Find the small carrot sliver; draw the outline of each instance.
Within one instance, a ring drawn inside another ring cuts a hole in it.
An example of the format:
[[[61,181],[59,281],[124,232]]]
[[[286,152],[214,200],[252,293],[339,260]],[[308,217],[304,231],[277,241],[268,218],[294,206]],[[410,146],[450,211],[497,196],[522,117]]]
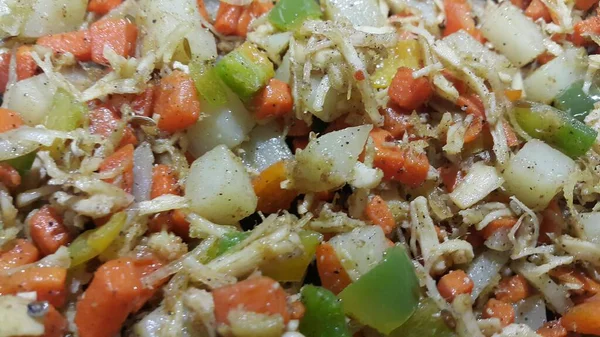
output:
[[[87,8],[89,12],[92,12],[97,14],[102,15],[106,14],[121,4],[122,0],[90,0]]]
[[[485,118],[485,108],[483,103],[480,97],[476,94],[467,94],[459,96],[459,97],[456,103],[465,113],[479,117]]]
[[[21,177],[18,171],[10,165],[6,163],[0,163],[0,182],[10,189],[18,187],[21,183]]]
[[[503,125],[503,129],[504,133],[507,143],[508,146],[511,147],[519,145],[519,140],[514,130],[508,121],[502,121]]]
[[[297,150],[303,150],[308,146],[309,142],[308,138],[306,137],[294,137],[292,141],[293,152],[296,153]]]
[[[497,231],[501,229],[509,229],[513,227],[517,223],[517,219],[513,217],[504,217],[506,218],[501,218],[491,221],[481,232],[484,238],[486,239],[493,235]]]
[[[513,5],[523,10],[528,6],[529,2],[530,1],[524,0],[510,0]]]
[[[532,0],[528,7],[527,7],[525,11],[525,15],[529,17],[535,21],[539,19],[543,19],[546,23],[552,21],[552,18],[550,12],[544,3],[540,0]]]
[[[437,285],[438,290],[441,296],[449,302],[452,302],[457,295],[464,294],[469,294],[472,292],[474,285],[473,281],[471,280],[463,270],[453,270],[448,273],[440,278]]]
[[[89,129],[92,134],[100,135],[103,138],[107,138],[111,136],[114,131],[118,129],[120,121],[120,117],[111,109],[104,107],[99,107],[89,112]],[[123,134],[118,147],[122,147],[128,144],[137,145],[137,139],[132,128],[127,125],[123,131]]]
[[[10,130],[15,129],[25,124],[20,115],[16,112],[5,108],[0,108],[0,133],[2,133]]]
[[[3,270],[28,264],[35,262],[40,259],[40,255],[39,251],[35,245],[29,241],[22,239],[17,239],[9,246],[10,248],[0,253],[0,270]]]
[[[209,20],[210,20],[210,17],[207,10],[203,0],[197,0],[197,5],[200,13],[204,19]]]
[[[180,71],[175,71],[167,76],[162,78],[156,94],[157,95],[154,105],[154,113],[161,115],[158,124],[158,128],[171,133],[179,131],[191,126],[198,120],[200,111],[200,103],[194,83],[190,76]]]
[[[290,320],[290,314],[287,306],[286,293],[278,282],[268,277],[261,276],[261,277],[247,279],[230,286],[214,289],[212,293],[214,301],[214,310],[216,321],[218,325],[229,324],[228,314],[232,310],[239,309],[251,312],[270,315],[279,315],[283,318],[285,325]]]
[[[591,39],[589,35],[594,34],[600,34],[600,14],[581,21],[574,25],[574,32],[571,36],[571,39],[574,44],[578,46],[583,46],[590,43]]]
[[[65,268],[51,267],[33,267],[18,271],[9,275],[0,275],[0,295],[4,295],[15,294],[21,292],[37,292],[37,301],[47,301],[55,307],[62,307],[66,299],[66,279],[67,271]]]
[[[376,195],[368,202],[365,208],[365,214],[370,221],[375,225],[380,226],[386,235],[391,234],[396,225],[393,215],[390,209],[385,200],[383,200],[380,196]]]
[[[600,293],[600,284],[588,276],[580,270],[575,269],[569,267],[561,266],[551,270],[549,274],[563,284],[569,283],[570,284],[575,284],[579,286],[579,289],[572,291],[575,293],[589,295],[595,295]]]
[[[105,263],[97,269],[91,283],[77,303],[76,307],[75,322],[81,337],[103,337],[117,335],[129,314],[138,311],[151,296],[156,292],[157,288],[147,288],[141,283],[141,278],[159,268],[161,264],[154,260],[149,259],[143,260],[137,260],[130,258],[119,258]]]
[[[68,244],[71,240],[71,236],[63,221],[62,217],[57,213],[55,209],[47,205],[45,205],[32,216],[29,220],[29,226],[31,238],[40,250],[43,255],[47,255],[52,254],[57,251],[60,246]]]
[[[496,298],[497,299],[504,302],[515,303],[520,301],[530,296],[532,292],[531,287],[527,281],[522,275],[516,275],[511,277],[505,278],[501,280],[494,293]]]
[[[316,253],[316,259],[318,274],[319,274],[322,286],[337,295],[338,294],[351,283],[351,279],[342,265],[334,249],[330,244],[325,242],[320,244],[317,248]]]
[[[279,161],[262,171],[253,181],[253,187],[258,199],[257,210],[266,213],[275,213],[281,210],[285,210],[289,209],[293,201],[298,194],[296,191],[292,190],[282,189],[280,184],[287,179],[286,166],[286,161]]]
[[[154,167],[153,169],[153,173],[151,191],[150,195],[151,199],[167,194],[181,195],[181,189],[178,183],[178,179],[176,173],[172,168],[167,165],[162,164]]]
[[[288,131],[287,136],[291,136],[295,137],[306,136],[310,133],[311,129],[311,128],[307,123],[303,121],[298,119],[292,118],[291,120],[286,123],[283,119],[278,119],[282,126],[284,125],[288,126]]]
[[[88,30],[83,30],[81,31],[77,31],[45,36],[38,39],[37,44],[51,49],[56,53],[72,53],[77,60],[85,62],[91,60],[92,48],[92,43]]]
[[[444,185],[449,193],[451,193],[460,181],[463,178],[464,174],[457,165],[449,164],[438,169],[441,178]]]
[[[413,78],[412,69],[405,67],[399,67],[388,89],[388,94],[391,100],[400,107],[409,110],[413,110],[419,107],[428,101],[433,92],[432,86],[427,78],[423,77],[417,78]]]
[[[136,95],[134,99],[131,102],[131,107],[135,114],[148,117],[151,116],[153,107],[154,99],[154,94],[155,88],[152,84],[146,88],[146,89],[142,94]]]
[[[21,80],[29,78],[35,75],[37,68],[37,64],[31,55],[32,47],[30,46],[24,45],[17,48],[16,55],[16,68],[17,80]]]
[[[236,33],[238,23],[244,9],[244,6],[238,6],[229,4],[224,2],[220,2],[218,10],[216,15],[216,19],[214,25],[215,29],[220,33],[226,35],[232,35]]]
[[[4,93],[6,89],[6,87],[8,83],[10,64],[11,58],[11,53],[7,52],[2,52],[4,53],[0,53],[0,93]]]
[[[292,111],[293,107],[293,100],[290,87],[288,84],[282,81],[272,78],[264,88],[255,96],[254,103],[257,119],[263,119],[282,116]]]
[[[474,116],[466,131],[464,135],[463,140],[465,144],[472,142],[477,139],[482,132],[484,126],[482,118],[478,116]]]
[[[556,56],[546,51],[541,54],[537,56],[536,60],[538,64],[543,65],[553,60]]]
[[[483,309],[482,314],[482,318],[499,318],[502,328],[515,322],[515,313],[514,309],[511,304],[492,298],[486,304]]]
[[[446,24],[443,32],[443,36],[447,36],[462,29],[472,36],[479,40],[482,40],[481,34],[475,25],[475,21],[472,15],[472,10],[469,2],[462,0],[444,0],[444,10],[446,17]]]
[[[105,172],[120,169],[122,173],[120,177],[105,179],[106,182],[115,184],[128,193],[132,193],[133,183],[133,159],[134,145],[129,144],[124,146],[105,159],[101,164],[99,168],[99,172]]]
[[[388,107],[383,110],[384,118],[384,124],[382,128],[387,131],[391,134],[393,138],[398,139],[402,137],[411,127],[410,119],[410,115],[405,114],[397,112],[396,110],[390,107]]]
[[[600,319],[598,319],[598,312],[600,312],[600,301],[592,301],[590,302],[586,302],[576,305],[565,313],[560,320],[563,327],[565,327],[568,331],[585,334],[600,335]]]
[[[539,239],[538,239],[540,243],[551,244],[553,239],[547,234],[553,235],[555,238],[561,235],[566,225],[562,212],[558,203],[556,199],[553,199],[546,208],[542,212],[542,221],[539,230],[540,230]]]
[[[135,51],[138,32],[137,26],[125,19],[102,19],[92,24],[90,28],[90,34],[92,46],[91,55],[92,61],[100,64],[107,65],[108,61],[104,56],[104,48],[109,47],[115,51],[118,55],[125,57],[130,57],[134,55]]]
[[[594,4],[598,3],[598,0],[575,0],[575,7],[580,10],[586,11],[593,7]]]
[[[50,305],[48,311],[43,319],[44,329],[44,334],[40,337],[62,337],[66,335],[68,331],[68,322],[66,318],[58,311],[57,311],[55,307]]]
[[[562,326],[560,320],[555,320],[553,321],[547,322],[542,325],[542,327],[538,328],[536,331],[537,334],[543,337],[567,337],[568,333],[566,329]]]
[[[521,99],[523,91],[521,90],[510,90],[506,89],[508,90],[504,90],[504,92],[508,99],[512,102],[516,101],[520,99]]]

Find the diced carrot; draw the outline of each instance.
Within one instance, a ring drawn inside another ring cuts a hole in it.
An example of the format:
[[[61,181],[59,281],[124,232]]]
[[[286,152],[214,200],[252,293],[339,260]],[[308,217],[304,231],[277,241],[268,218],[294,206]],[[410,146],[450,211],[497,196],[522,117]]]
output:
[[[481,247],[484,243],[485,241],[481,234],[472,228],[471,229],[468,233],[465,239],[468,242],[474,247],[472,248],[477,248]]]
[[[8,83],[10,64],[11,58],[11,53],[7,52],[2,52],[4,53],[0,53],[0,93],[4,93],[6,89],[6,87]]]
[[[447,236],[445,231],[442,231],[442,230],[439,226],[435,225],[434,227],[436,232],[436,236],[437,236],[439,242],[443,242],[446,240]]]
[[[242,37],[246,37],[250,23],[255,19],[259,17],[270,10],[273,6],[271,2],[256,1],[256,0],[249,5],[245,6],[237,22],[237,25],[235,35]]]
[[[163,230],[166,230],[175,234],[180,237],[185,241],[189,241],[189,230],[190,224],[186,219],[184,213],[179,210],[171,210],[173,211],[163,212],[157,214],[150,219],[148,223],[148,228],[150,232],[159,232]]]
[[[120,121],[119,116],[111,109],[104,107],[99,107],[89,112],[89,129],[92,134],[100,135],[104,138],[107,138],[111,136],[113,132],[118,129]],[[119,148],[129,144],[133,145],[137,145],[138,142],[133,130],[130,126],[125,126],[121,140],[120,139]]]
[[[512,102],[519,100],[522,96],[522,90],[504,90],[504,92],[508,99]]]
[[[472,10],[470,4],[465,0],[444,0],[444,10],[446,17],[446,21],[443,36],[447,36],[460,30],[465,30],[468,34],[481,41],[483,39],[479,30],[475,26],[475,21],[472,15]]]
[[[95,13],[99,15],[103,15],[106,14],[121,4],[122,0],[90,0],[87,8],[89,12],[91,12]]]
[[[275,213],[281,210],[285,210],[289,209],[293,201],[298,194],[295,190],[281,189],[281,183],[287,179],[286,166],[286,161],[279,161],[262,171],[257,178],[253,179],[253,187],[258,199],[257,210],[266,213]]]
[[[189,233],[190,223],[187,221],[185,213],[178,209],[171,212],[172,224],[171,230],[176,234],[181,237],[185,240],[189,239]]]
[[[438,169],[442,182],[446,188],[446,189],[450,194],[464,176],[464,171],[460,170],[458,166],[453,164],[449,164]]]
[[[531,287],[527,281],[523,276],[519,275],[514,276],[505,278],[501,280],[494,293],[496,298],[501,301],[511,303],[515,303],[520,301],[530,296],[532,292]]]
[[[6,163],[0,163],[0,182],[10,189],[18,187],[21,183],[21,177],[18,171],[10,165]]]
[[[480,98],[477,94],[466,94],[459,96],[456,105],[460,107],[465,113],[473,115],[485,119],[485,108],[483,103]]]
[[[567,337],[568,333],[566,329],[561,324],[560,320],[555,320],[548,322],[544,323],[540,328],[536,330],[537,334],[543,337]]]
[[[551,15],[548,9],[544,3],[540,0],[532,0],[528,7],[527,7],[525,11],[525,15],[529,17],[535,21],[539,19],[543,19],[546,23],[552,21]]]
[[[453,270],[448,273],[440,278],[437,285],[438,290],[441,296],[449,302],[452,302],[457,295],[464,294],[469,294],[472,292],[474,285],[473,281],[471,280],[463,270]]]
[[[441,72],[444,77],[453,84],[454,88],[455,87],[461,96],[462,95],[464,94],[468,91],[468,87],[465,82],[459,79],[455,74],[450,71],[444,68]]]
[[[505,137],[507,141],[507,146],[511,147],[519,145],[519,140],[514,130],[510,124],[509,122],[504,120],[502,123],[503,123],[503,129]]]
[[[501,229],[505,229],[509,230],[517,223],[517,219],[513,217],[504,217],[506,218],[501,218],[491,221],[481,232],[484,238],[486,239],[493,235],[497,231]]]
[[[29,220],[29,227],[31,238],[40,250],[43,255],[47,255],[52,254],[57,251],[60,246],[68,244],[71,240],[71,236],[67,228],[63,223],[62,217],[57,213],[55,209],[47,205],[43,205]]]
[[[278,119],[282,126],[284,125],[288,126],[288,131],[287,135],[295,137],[306,136],[310,133],[311,129],[311,127],[305,122],[301,120],[295,118],[291,118],[287,123],[282,119]]]
[[[542,213],[542,221],[540,224],[540,229],[539,239],[538,239],[540,243],[551,244],[552,240],[548,234],[552,235],[553,237],[557,237],[561,235],[566,225],[562,212],[558,203],[556,199],[553,199]]]
[[[37,44],[51,49],[56,53],[72,53],[77,60],[85,62],[91,60],[92,48],[92,42],[90,36],[89,31],[85,30],[76,31],[52,35],[41,37],[37,40]],[[90,4],[95,1],[91,0]]]
[[[413,78],[412,69],[405,67],[399,67],[388,89],[388,94],[391,100],[401,108],[409,110],[413,110],[419,107],[428,101],[433,92],[432,86],[427,78],[423,77],[417,78]]]
[[[100,172],[112,171],[118,169],[123,173],[115,178],[104,179],[107,182],[113,184],[121,188],[128,193],[132,193],[133,183],[133,159],[134,145],[128,144],[104,159],[99,168]]]
[[[574,44],[578,46],[583,46],[592,43],[590,37],[585,35],[597,34],[596,35],[600,34],[600,15],[598,15],[579,22],[574,25],[574,32],[571,36],[571,39]]]
[[[575,7],[580,10],[586,11],[590,9],[595,5],[593,4],[597,4],[599,2],[596,0],[575,0]]]
[[[335,294],[338,294],[351,283],[351,279],[342,265],[333,247],[329,243],[325,242],[317,246],[316,255],[316,261],[318,273],[323,287],[331,291]]]
[[[44,330],[44,334],[40,337],[62,337],[66,335],[68,331],[68,321],[54,306],[50,305],[48,310],[46,314],[43,318]]]
[[[214,25],[215,29],[220,33],[226,35],[234,35],[236,32],[238,23],[244,9],[244,6],[238,6],[229,4],[225,2],[220,2],[218,12],[217,10],[216,19]]]
[[[565,327],[568,331],[585,334],[600,335],[600,320],[597,313],[600,312],[600,301],[591,301],[589,302],[585,302],[577,305],[568,310],[562,317],[560,321],[563,327]]]
[[[552,269],[549,273],[552,277],[556,279],[562,284],[573,284],[579,286],[579,289],[574,289],[570,292],[581,295],[588,295],[586,296],[595,295],[600,293],[600,284],[588,276],[583,272],[579,270],[572,268],[563,266],[559,266],[559,267]]]
[[[203,0],[197,0],[197,3],[200,14],[207,20],[210,20],[210,17],[207,10]]]
[[[503,302],[493,298],[488,300],[488,301],[484,307],[482,313],[482,318],[499,318],[502,328],[515,322],[515,313],[514,309],[510,303]]]
[[[427,157],[424,153],[419,153],[409,148],[392,147],[386,146],[385,142],[392,142],[393,138],[390,133],[382,129],[374,128],[370,134],[375,144],[375,148],[376,152],[374,162],[374,166],[379,168],[383,171],[385,179],[393,180],[415,187],[419,185],[426,179],[429,168],[429,162]]]
[[[104,48],[108,47],[114,50],[116,54],[125,57],[130,57],[134,55],[135,51],[138,32],[137,26],[125,19],[102,19],[92,24],[90,28],[90,34],[92,46],[91,55],[92,61],[104,65],[108,65],[108,61],[104,56]]]
[[[290,88],[288,84],[282,81],[273,78],[269,80],[269,83],[255,96],[254,103],[256,111],[256,118],[260,120],[269,118],[282,116],[292,111],[293,107],[293,100]]]
[[[178,179],[175,171],[168,165],[160,164],[153,167],[153,174],[151,192],[151,199],[167,194],[182,195],[181,188],[178,184]]]
[[[214,302],[214,311],[217,325],[225,325],[229,324],[228,315],[230,311],[237,309],[268,315],[279,315],[283,318],[285,325],[290,320],[290,314],[287,306],[286,293],[278,282],[268,277],[261,276],[244,280],[233,285],[217,288],[212,291]]]
[[[467,144],[477,139],[481,134],[484,126],[484,122],[482,118],[478,116],[474,116],[465,133],[463,139],[464,143]]]
[[[166,76],[161,79],[160,84],[157,90],[154,106],[154,113],[161,115],[158,124],[159,129],[172,133],[182,130],[194,124],[198,120],[200,111],[200,103],[194,83],[189,75],[177,70]]]
[[[290,304],[290,319],[295,320],[299,320],[304,316],[306,309],[304,305],[303,305],[301,301],[295,301]]]
[[[3,270],[28,264],[35,262],[40,258],[40,254],[37,247],[30,242],[26,240],[22,239],[17,239],[5,250],[0,253],[0,270]]]
[[[47,301],[55,307],[62,307],[66,299],[66,279],[67,271],[65,268],[51,267],[33,267],[18,271],[9,275],[0,275],[0,295],[4,295],[15,294],[21,292],[30,292],[35,291],[37,294],[37,300],[42,301]]]
[[[530,0],[511,0],[511,3],[515,6],[523,10],[525,10],[529,4],[530,2]]]
[[[21,80],[29,78],[35,75],[37,68],[37,64],[31,55],[32,47],[30,46],[24,45],[17,48],[16,55],[16,68],[17,80]]]
[[[410,119],[410,115],[400,113],[396,111],[396,109],[388,107],[383,110],[384,118],[384,124],[382,128],[387,131],[396,139],[401,138],[411,127]]]
[[[25,124],[20,115],[16,112],[5,108],[0,108],[0,133],[2,133],[10,130],[15,129]]]
[[[365,214],[370,221],[375,225],[380,226],[386,235],[391,234],[396,225],[393,215],[390,209],[385,200],[378,195],[376,195],[368,202],[365,208]]]
[[[131,103],[131,107],[135,114],[148,117],[152,115],[153,106],[154,100],[154,94],[155,88],[153,85],[149,85],[144,92],[140,94],[135,96]]]
[[[292,141],[293,149],[293,151],[295,154],[298,149],[303,150],[306,148],[309,142],[308,138],[306,137],[294,137]]]
[[[123,324],[129,315],[139,310],[155,293],[158,285],[152,288],[148,288],[143,285],[140,279],[144,276],[158,269],[161,265],[158,261],[152,259],[138,260],[131,258],[119,258],[105,263],[97,269],[89,286],[77,303],[76,307],[75,322],[81,337],[99,337],[114,336],[118,334]]]

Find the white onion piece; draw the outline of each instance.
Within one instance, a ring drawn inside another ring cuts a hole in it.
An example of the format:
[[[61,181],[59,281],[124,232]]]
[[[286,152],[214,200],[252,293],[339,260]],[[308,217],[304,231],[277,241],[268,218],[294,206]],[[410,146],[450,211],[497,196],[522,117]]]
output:
[[[588,240],[599,245],[600,241],[600,212],[592,212],[590,213],[580,213],[579,216],[580,223],[583,225],[583,229],[586,235]]]
[[[510,240],[508,235],[510,230],[505,228],[496,231],[484,242],[485,246],[493,250],[498,251],[509,251],[513,246]]]
[[[329,242],[335,250],[336,254],[344,268],[353,281],[357,280],[382,260],[384,252],[387,247],[385,235],[380,226],[366,226],[354,229],[350,232],[334,236]]]
[[[536,330],[542,326],[547,320],[546,315],[546,307],[545,302],[542,297],[538,295],[534,295],[527,298],[517,303],[513,304],[515,311],[515,323],[520,324],[524,324],[530,327],[531,329]]]
[[[18,82],[11,87],[5,95],[5,99],[8,103],[7,108],[19,113],[25,122],[27,124],[32,126],[40,124],[43,122],[46,115],[52,104],[53,98],[57,88],[48,78],[45,74],[41,74]]]
[[[227,104],[220,106],[214,106],[203,100],[201,101],[202,113],[207,116],[202,118],[194,125],[187,132],[190,143],[190,152],[197,157],[201,156],[218,145],[222,144],[230,148],[234,148],[243,142],[256,123],[254,119],[237,96],[227,89]]]
[[[481,29],[483,36],[493,44],[495,49],[507,57],[516,66],[521,67],[532,61],[539,55],[544,52],[545,48],[543,41],[544,37],[540,27],[524,14],[522,10],[514,6],[510,2],[505,1],[498,7],[488,12],[484,17]]]
[[[542,66],[536,70],[524,80],[524,86],[527,99],[544,103],[549,103],[561,92],[567,88],[573,83],[584,78],[587,68],[586,55],[584,49],[567,49],[565,52]]]
[[[575,169],[575,162],[561,152],[551,147],[545,143],[539,140],[533,139],[526,144],[509,162],[503,173],[505,181],[504,186],[510,193],[516,196],[519,200],[532,209],[541,209],[546,207],[550,201],[557,193],[563,185],[569,174]]]
[[[495,168],[479,162],[472,166],[466,176],[449,195],[451,200],[462,209],[470,207],[484,198],[493,191],[501,186],[504,181]]]
[[[219,1],[224,2],[232,5],[241,6],[245,6],[251,3],[252,3],[253,0],[221,0]]]
[[[32,317],[28,313],[28,308],[29,300],[15,296],[5,295],[0,297],[0,325],[2,328],[1,336],[6,336],[39,336],[44,334],[44,325],[38,320]]]
[[[363,150],[371,129],[373,125],[365,125],[357,127],[352,127],[329,133],[311,141],[305,149],[296,153],[296,161],[292,170],[292,179],[295,188],[305,191],[318,192],[334,189],[341,186],[352,178],[353,169],[359,155]]]
[[[133,176],[134,174],[133,194],[136,202],[146,201],[150,199],[150,193],[152,186],[152,177],[154,157],[149,143],[144,142],[134,150],[134,159]]]
[[[254,212],[257,205],[257,198],[252,185],[250,177],[241,161],[224,145],[220,145],[197,159],[192,165],[186,183],[186,197],[190,202],[190,209],[209,220],[219,224],[233,224]]]
[[[380,9],[377,0],[326,0],[321,2],[324,5],[327,18],[334,21],[347,20],[354,26],[367,26],[380,27],[385,25],[386,19]]]
[[[5,0],[0,3],[0,38],[5,38],[11,36],[17,36],[31,38],[77,30],[83,22],[87,7],[87,0],[66,0],[62,1],[52,0]]]
[[[488,285],[491,280],[498,274],[500,270],[509,260],[509,254],[506,252],[498,252],[491,250],[487,250],[475,258],[469,266],[467,273],[469,277],[474,283],[474,287],[471,296],[473,303],[481,293]]]
[[[292,158],[293,154],[286,143],[285,138],[279,127],[275,122],[270,124],[257,126],[249,135],[249,140],[241,144],[240,148],[240,156],[242,160],[247,167],[262,171],[277,162]]]

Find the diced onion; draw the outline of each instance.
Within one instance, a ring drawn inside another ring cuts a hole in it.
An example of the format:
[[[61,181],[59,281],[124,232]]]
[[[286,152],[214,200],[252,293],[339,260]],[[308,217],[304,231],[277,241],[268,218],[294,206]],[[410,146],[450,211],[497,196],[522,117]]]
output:
[[[48,78],[44,73],[36,76],[20,81],[10,88],[6,94],[5,99],[8,103],[7,108],[17,112],[21,115],[26,124],[33,126],[42,123],[52,104],[53,98],[57,88]]]
[[[590,213],[580,213],[579,216],[580,223],[583,225],[583,229],[586,235],[588,240],[596,244],[600,243],[600,212],[592,212]]]
[[[544,301],[542,297],[538,295],[534,295],[527,298],[517,303],[513,304],[515,311],[515,323],[528,325],[531,329],[536,330],[542,326],[546,321],[546,306]]]
[[[87,0],[66,0],[62,1],[50,0],[5,0],[0,5],[0,38],[5,38],[11,36],[17,36],[29,38],[35,38],[43,36],[77,30],[83,22],[87,7]]]
[[[366,226],[357,228],[350,232],[334,236],[329,242],[334,249],[342,265],[350,277],[355,281],[357,280],[382,260],[384,252],[387,247],[385,235],[380,226]]]
[[[536,265],[520,260],[522,261],[516,261],[511,264],[511,268],[523,276],[536,288],[541,292],[551,309],[563,315],[573,304],[566,290],[563,286],[557,284],[546,274],[539,275],[531,272],[536,269]]]
[[[491,280],[499,273],[501,268],[509,261],[509,252],[498,252],[491,250],[487,250],[475,258],[468,268],[467,273],[469,277],[474,283],[474,287],[470,297],[474,302],[480,294],[488,285]]]
[[[146,142],[143,143],[134,150],[134,165],[133,170],[134,178],[133,193],[136,203],[150,199],[150,191],[152,187],[152,166],[154,161],[154,157],[150,145]]]
[[[495,168],[481,163],[475,163],[472,167],[463,181],[459,183],[459,184],[450,195],[451,200],[462,209],[465,209],[473,205],[486,197],[490,193],[501,186],[504,181]]]
[[[275,122],[267,125],[259,125],[249,134],[249,140],[243,143],[239,148],[241,151],[240,156],[245,165],[258,171],[262,171],[273,164],[282,160],[289,159],[293,157],[292,153],[285,141],[285,139],[279,127]]]

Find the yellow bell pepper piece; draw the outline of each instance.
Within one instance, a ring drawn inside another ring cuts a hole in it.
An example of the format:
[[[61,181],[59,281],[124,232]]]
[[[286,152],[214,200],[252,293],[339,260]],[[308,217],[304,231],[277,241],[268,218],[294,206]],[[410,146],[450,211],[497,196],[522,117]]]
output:
[[[308,266],[312,261],[315,255],[317,247],[322,240],[323,242],[323,235],[313,231],[302,231],[298,233],[304,249],[302,254],[289,258],[287,257],[268,262],[261,266],[261,270],[263,274],[281,282],[298,282],[302,280],[304,276]]]
[[[416,40],[400,40],[394,48],[390,49],[387,57],[380,63],[376,66],[376,70],[372,77],[372,83],[375,88],[381,89],[388,88],[399,67],[408,67],[412,69],[417,69],[421,66],[423,58],[422,51],[418,41]]]
[[[99,255],[108,248],[111,243],[117,238],[125,223],[128,215],[124,212],[120,212],[113,215],[108,222],[104,225],[95,229],[84,232],[75,239],[68,248],[71,258],[71,267],[75,267],[88,261]]]

